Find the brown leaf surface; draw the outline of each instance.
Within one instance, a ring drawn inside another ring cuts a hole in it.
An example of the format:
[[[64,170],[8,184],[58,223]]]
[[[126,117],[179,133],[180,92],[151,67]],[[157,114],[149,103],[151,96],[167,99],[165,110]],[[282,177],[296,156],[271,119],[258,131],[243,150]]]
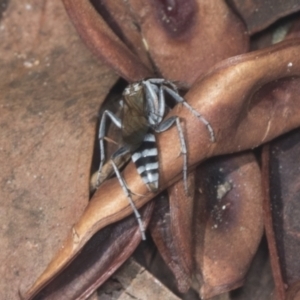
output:
[[[129,50],[126,46],[114,33],[108,25],[98,14],[92,5],[90,1],[74,0],[62,0],[71,19],[79,34],[91,51],[107,64],[116,70],[118,74],[128,81],[136,81],[152,75],[151,70],[147,68],[144,64],[139,61],[137,56]],[[127,59],[123,59],[125,55]]]
[[[99,16],[89,1],[71,0],[63,0],[71,18],[80,35],[92,51],[114,68],[119,75],[130,81],[140,80],[157,73],[161,76],[170,80],[180,81],[185,84],[190,85],[195,81],[197,77],[222,59],[245,52],[248,48],[248,37],[245,32],[245,26],[227,6],[225,1],[214,2],[201,0],[177,1],[173,6],[168,2],[154,0],[150,1],[133,0],[129,1],[93,1],[101,14]],[[145,51],[150,57],[150,61],[153,61],[153,71],[149,72],[149,63],[145,55]],[[222,47],[217,46],[221,43]]]
[[[297,241],[299,233],[296,222],[292,221],[292,226],[290,220],[294,220],[299,217],[298,208],[297,182],[298,169],[295,164],[298,160],[298,139],[299,132],[296,130],[276,140],[264,147],[263,156],[263,164],[265,196],[265,202],[264,206],[265,216],[265,225],[268,244],[270,251],[270,257],[275,286],[278,299],[298,299],[300,294],[300,285],[298,257],[299,255],[299,237]],[[287,98],[291,93],[299,94],[299,84],[286,82],[281,82],[277,88],[272,91],[269,97],[282,97],[283,94]],[[288,33],[287,38],[299,37],[299,20],[295,16]]]
[[[231,3],[244,20],[248,28],[250,34],[255,33],[265,28],[274,22],[283,17],[298,11],[300,10],[300,2],[297,0],[247,0],[242,1],[240,0],[229,0],[229,3]]]
[[[287,97],[277,98],[272,101],[266,97],[261,97],[271,88],[267,83],[288,77],[291,82],[296,81],[293,76],[300,76],[300,60],[298,55],[300,48],[300,40],[290,40],[266,49],[232,58],[218,65],[203,78],[193,86],[186,96],[187,101],[210,121],[216,133],[217,143],[210,144],[208,133],[202,124],[191,116],[189,111],[179,106],[172,111],[185,121],[185,128],[189,151],[189,166],[192,167],[211,156],[239,151],[255,147],[276,137],[300,125],[299,117],[300,103],[297,95],[292,94]],[[128,201],[116,179],[112,179],[104,183],[98,190],[79,221],[74,227],[77,234],[75,239],[71,234],[62,248],[36,283],[34,289],[42,285],[67,263],[83,246],[92,235],[100,229],[132,213]],[[182,162],[178,154],[180,148],[176,128],[163,133],[158,136],[158,145],[161,156],[161,189],[165,188],[180,178],[182,171]],[[123,175],[131,191],[145,196],[135,196],[136,207],[141,207],[155,195],[148,192],[132,162],[126,168]]]
[[[130,0],[131,7],[140,27],[143,38],[147,44],[149,53],[158,71],[164,78],[181,82],[189,86],[202,74],[218,62],[224,59],[247,51],[248,47],[248,37],[246,34],[244,25],[238,17],[230,10],[225,1],[221,0],[217,2],[201,0],[182,0],[173,2],[154,0],[149,1],[135,0]]]
[[[133,252],[141,240],[139,228],[136,224],[136,220],[132,215],[123,220],[109,226],[95,234],[82,249],[74,261],[71,262],[67,269],[56,277],[44,288],[33,297],[34,300],[42,299],[47,300],[74,299],[88,299],[95,289],[109,278],[124,262]],[[154,203],[152,200],[140,210],[141,216],[144,222],[144,226],[147,227],[153,211]],[[73,234],[76,235],[75,231]]]
[[[191,194],[186,197],[182,180],[177,182],[168,189],[169,199],[166,196],[158,198],[155,204],[155,213],[151,221],[149,228],[153,239],[162,257],[167,265],[173,273],[176,279],[178,288],[179,291],[184,293],[191,287],[193,266],[193,247],[192,238],[193,234],[192,230],[194,198],[194,192],[195,188],[194,183],[194,174],[193,172],[188,175],[188,184]]]
[[[196,241],[195,246],[196,276],[200,283],[200,297],[206,299],[219,294],[241,286],[252,259],[257,249],[263,233],[262,202],[261,177],[259,167],[252,153],[221,157],[210,160],[201,165],[197,170],[196,182],[197,190],[195,200],[195,225],[193,230]]]
[[[79,39],[68,19],[60,2],[42,1],[15,1],[11,0],[4,14],[0,24],[1,53],[0,64],[1,91],[0,102],[1,126],[0,139],[1,190],[0,195],[1,230],[0,237],[2,247],[0,256],[1,266],[1,276],[0,287],[2,299],[18,299],[18,289],[27,289],[41,272],[64,240],[72,225],[82,212],[88,201],[89,195],[88,187],[98,109],[110,87],[117,78],[93,58]]]
[[[275,300],[274,293],[274,281],[272,275],[269,257],[267,241],[263,238],[251,264],[246,276],[245,281],[242,287],[231,292],[230,300],[251,300],[255,299],[270,300]]]
[[[136,62],[138,66],[138,59],[146,66],[147,66],[150,71],[154,68],[144,41],[141,34],[140,26],[137,21],[132,10],[130,1],[123,1],[117,0],[113,1],[107,0],[91,0],[91,2],[97,11],[98,13],[98,18],[102,18],[107,24],[118,38],[125,44],[129,51],[136,55]],[[103,51],[103,49],[96,49],[103,54],[104,57],[109,56],[109,52]],[[113,66],[117,71],[118,65]],[[115,49],[110,49],[110,52],[117,50]],[[71,8],[76,10],[75,5]],[[121,54],[123,55],[127,55],[127,52]],[[128,80],[134,80],[133,78]],[[127,72],[131,70],[124,71]]]
[[[299,221],[300,217],[299,188],[299,158],[300,146],[299,141],[300,133],[298,129],[288,134],[273,141],[270,145],[270,195],[272,203],[272,214],[274,230],[283,280],[289,288],[300,281],[300,265],[299,261],[300,235]],[[298,93],[299,85],[295,88]]]

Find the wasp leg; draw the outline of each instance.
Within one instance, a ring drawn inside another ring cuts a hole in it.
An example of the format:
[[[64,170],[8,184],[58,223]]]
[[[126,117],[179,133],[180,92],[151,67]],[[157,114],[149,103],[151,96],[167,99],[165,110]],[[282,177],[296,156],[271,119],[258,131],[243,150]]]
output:
[[[151,84],[148,80],[142,82],[145,88],[145,93],[147,105],[148,119],[149,123],[151,126],[155,126],[162,121],[164,115],[165,109],[165,105],[164,98],[162,102],[161,95],[161,88],[153,84]]]
[[[112,159],[111,158],[111,163],[114,169],[115,173],[124,192],[128,199],[138,223],[140,231],[141,231],[142,240],[146,240],[145,229],[142,222],[140,213],[138,211],[132,199],[130,190],[128,188],[117,167]]]
[[[104,141],[105,134],[106,130],[106,125],[107,117],[109,117],[114,124],[119,128],[123,127],[122,126],[122,123],[120,119],[117,117],[111,112],[107,110],[105,110],[102,116],[99,127],[99,135],[98,135],[100,150],[100,165],[99,165],[97,181],[96,188],[98,188],[99,187],[100,177],[101,170],[103,166],[105,158]]]
[[[179,136],[181,148],[181,153],[183,157],[183,175],[184,189],[187,196],[188,194],[187,174],[187,150],[186,143],[183,132],[179,117],[175,116],[173,116],[160,123],[158,127],[154,129],[154,130],[159,133],[168,130],[175,122],[176,124]]]
[[[162,86],[160,86],[159,93],[158,110],[158,115],[161,117],[160,122],[162,122],[162,120],[165,114],[166,104],[164,95],[164,91]]]
[[[215,135],[213,129],[208,121],[199,113],[191,106],[186,102],[184,98],[179,95],[179,94],[168,87],[164,86],[163,87],[163,88],[176,102],[181,103],[187,107],[202,123],[206,126],[210,134],[211,141],[214,142],[215,142]]]
[[[120,148],[115,152],[112,154],[111,159],[114,160],[119,157],[122,156],[123,156],[129,153],[130,151],[129,147],[126,145]]]
[[[113,160],[119,171],[120,166],[121,168],[122,166],[122,162],[124,166],[124,164],[127,163],[130,158],[130,155],[128,158],[128,154],[130,154],[130,149],[127,144],[117,150],[116,152],[112,154],[111,159],[112,160]],[[129,193],[137,196],[142,197],[143,195],[132,192],[127,186],[125,180],[124,183]],[[117,163],[120,162],[121,166]]]
[[[178,93],[178,89],[176,85],[171,81],[161,78],[151,78],[147,80],[153,84],[164,85],[168,84],[167,85],[171,86],[174,91]]]

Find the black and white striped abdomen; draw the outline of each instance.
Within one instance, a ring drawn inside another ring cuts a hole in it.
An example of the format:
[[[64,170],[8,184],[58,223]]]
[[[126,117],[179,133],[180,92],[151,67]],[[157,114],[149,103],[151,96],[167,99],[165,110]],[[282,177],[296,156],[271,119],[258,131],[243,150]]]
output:
[[[159,184],[159,169],[158,154],[155,135],[150,131],[145,135],[142,143],[138,148],[132,155],[132,160],[135,164],[138,172],[149,189],[150,191],[155,192],[158,190]]]

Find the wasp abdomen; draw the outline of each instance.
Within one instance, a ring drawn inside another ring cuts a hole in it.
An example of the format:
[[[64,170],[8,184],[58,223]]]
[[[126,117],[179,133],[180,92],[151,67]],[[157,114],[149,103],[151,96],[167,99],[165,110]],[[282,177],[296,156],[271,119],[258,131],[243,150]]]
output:
[[[138,148],[132,155],[132,160],[135,164],[138,172],[147,186],[150,191],[155,192],[158,190],[159,184],[159,169],[158,154],[155,135],[151,132],[148,132],[145,136],[142,143]]]

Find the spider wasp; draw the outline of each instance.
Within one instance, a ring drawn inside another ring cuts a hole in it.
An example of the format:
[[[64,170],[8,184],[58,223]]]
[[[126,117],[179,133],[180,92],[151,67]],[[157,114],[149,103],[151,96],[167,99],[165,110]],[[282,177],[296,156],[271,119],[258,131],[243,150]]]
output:
[[[99,126],[100,164],[98,172],[98,182],[105,159],[104,141],[105,137],[107,120],[108,118],[120,129],[124,145],[113,154],[110,160],[111,164],[123,190],[128,198],[139,225],[143,240],[145,240],[145,230],[142,223],[140,214],[134,204],[131,196],[131,192],[128,188],[115,162],[116,159],[129,153],[131,154],[131,159],[135,163],[137,170],[143,181],[151,192],[157,192],[159,188],[159,168],[158,153],[155,134],[166,131],[172,126],[176,124],[179,136],[181,148],[181,153],[183,157],[183,178],[185,190],[187,193],[187,150],[184,136],[179,117],[172,116],[164,120],[166,113],[167,106],[165,98],[166,93],[172,100],[185,106],[206,126],[210,134],[211,140],[215,140],[213,129],[207,120],[203,117],[181,97],[176,86],[173,82],[160,78],[152,78],[136,82],[128,85],[123,92],[121,101],[122,111],[121,119],[109,110],[104,110]]]

